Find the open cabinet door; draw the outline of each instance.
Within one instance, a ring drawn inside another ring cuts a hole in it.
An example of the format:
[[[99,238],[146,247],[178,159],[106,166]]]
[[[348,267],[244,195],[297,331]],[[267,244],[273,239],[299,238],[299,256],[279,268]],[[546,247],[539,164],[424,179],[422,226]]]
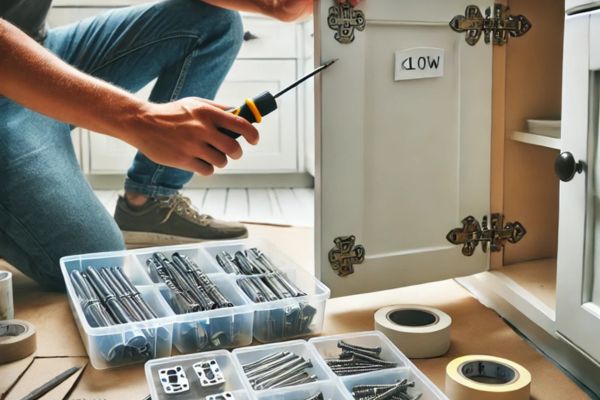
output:
[[[489,213],[490,199],[490,165],[492,49],[482,38],[474,47],[466,43],[465,36],[450,29],[449,22],[455,15],[464,15],[467,5],[474,4],[484,11],[492,2],[453,0],[365,0],[355,9],[333,12],[334,0],[323,0],[317,3],[315,21],[315,46],[317,62],[339,59],[317,81],[316,102],[317,158],[316,183],[316,244],[317,274],[336,296],[379,290],[476,273],[487,269],[488,256],[479,249],[470,257],[465,257],[459,248],[446,241],[446,234],[470,214],[478,218]],[[338,28],[345,22],[349,22],[349,29]],[[364,21],[357,11],[364,13]]]
[[[560,192],[557,304],[557,329],[559,334],[594,360],[600,364],[600,343],[597,336],[600,331],[600,151],[599,143],[600,121],[600,13],[568,16],[565,26],[565,41],[563,91],[563,120],[561,142],[563,155],[571,155],[575,161],[581,162],[584,167],[569,180],[561,181]]]

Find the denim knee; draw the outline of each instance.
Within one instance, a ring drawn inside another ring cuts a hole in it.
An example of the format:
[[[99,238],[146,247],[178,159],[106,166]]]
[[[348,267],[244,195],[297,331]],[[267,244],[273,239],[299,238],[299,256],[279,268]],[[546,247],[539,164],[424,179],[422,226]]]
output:
[[[125,250],[125,245],[122,234],[114,220],[106,218],[104,221],[98,221],[76,237],[67,243],[57,243],[57,248],[53,250],[47,251],[48,257],[40,258],[36,259],[34,267],[34,276],[30,276],[43,287],[50,290],[63,291],[65,288],[64,278],[60,269],[60,258],[67,256],[103,252]],[[87,266],[82,265],[83,269]]]
[[[229,42],[228,50],[232,55],[234,59],[237,55],[242,45],[243,41],[244,30],[242,20],[240,14],[236,11],[221,9],[216,7],[212,7],[217,9],[215,18],[218,25],[214,28],[222,32],[222,39]]]
[[[235,57],[238,53],[243,41],[243,26],[241,17],[239,12],[218,7],[196,0],[168,0],[157,5],[167,18],[175,20],[180,28],[196,32],[199,39],[207,39],[226,42],[227,46],[227,50],[233,52]]]

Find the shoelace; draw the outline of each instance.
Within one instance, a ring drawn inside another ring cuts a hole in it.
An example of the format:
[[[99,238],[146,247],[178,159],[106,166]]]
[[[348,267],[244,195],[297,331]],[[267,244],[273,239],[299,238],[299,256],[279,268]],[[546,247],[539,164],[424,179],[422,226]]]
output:
[[[169,209],[166,216],[161,222],[161,224],[169,220],[173,213],[189,218],[203,225],[207,225],[211,217],[206,214],[201,214],[196,210],[192,204],[191,199],[180,194],[172,195],[165,201],[161,201],[161,208],[167,208]]]

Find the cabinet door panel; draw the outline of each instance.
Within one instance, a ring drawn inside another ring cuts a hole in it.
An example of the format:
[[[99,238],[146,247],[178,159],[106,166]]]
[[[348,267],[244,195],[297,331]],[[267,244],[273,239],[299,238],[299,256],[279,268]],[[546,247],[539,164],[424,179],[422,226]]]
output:
[[[259,144],[255,146],[248,145],[244,139],[239,139],[244,151],[243,157],[239,160],[231,160],[226,168],[222,170],[217,170],[217,173],[292,172],[297,170],[297,160],[296,93],[292,91],[277,99],[278,109],[264,118],[262,122],[256,125],[261,135]],[[247,98],[251,98],[264,91],[270,91],[273,95],[296,79],[296,60],[237,60],[220,89],[216,97],[216,101],[228,105],[240,105]]]
[[[253,14],[243,14],[244,32],[252,35],[254,38],[247,38],[242,45],[238,58],[246,59],[267,58],[287,58],[291,59],[296,58],[297,54],[296,45],[296,24],[284,24],[278,21]]]
[[[479,250],[471,257],[464,257],[459,248],[449,245],[444,236],[469,214],[479,217],[489,212],[489,165],[491,114],[491,47],[481,43],[473,47],[467,45],[462,34],[454,33],[447,24],[456,14],[463,14],[468,1],[422,0],[406,1],[381,0],[376,2],[365,2],[362,6],[367,22],[364,32],[355,32],[355,40],[349,44],[339,44],[327,24],[328,2],[322,2],[318,11],[317,60],[340,60],[321,75],[318,87],[317,134],[317,268],[323,281],[338,295],[378,290],[474,273],[486,269],[488,257]],[[364,263],[355,266],[353,274],[342,278],[331,268],[328,257],[334,238],[353,234],[366,251]],[[432,78],[395,81],[394,68],[417,66],[428,49],[434,48],[437,54],[443,53],[443,76]],[[411,62],[403,54],[396,65],[395,52],[416,51]],[[480,1],[475,3],[483,9],[492,3]]]
[[[597,339],[600,328],[600,187],[600,152],[598,145],[600,94],[600,66],[597,62],[600,49],[596,33],[600,31],[600,15],[594,13],[591,18],[587,15],[568,16],[565,27],[565,41],[563,91],[563,113],[561,138],[562,150],[571,152],[577,160],[583,161],[586,166],[583,173],[575,175],[571,181],[560,183],[559,235],[557,290],[557,329],[560,334],[600,363],[600,344]]]

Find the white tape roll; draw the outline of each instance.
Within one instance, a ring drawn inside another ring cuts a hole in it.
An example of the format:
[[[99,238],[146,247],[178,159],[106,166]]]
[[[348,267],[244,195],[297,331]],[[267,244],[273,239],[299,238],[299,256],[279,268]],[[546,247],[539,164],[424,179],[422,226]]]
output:
[[[13,290],[12,289],[12,276],[11,272],[5,271],[0,271],[0,320],[9,320],[14,318]]]
[[[6,321],[0,321],[0,364],[15,361],[26,357],[33,353],[36,349],[36,332],[34,326],[26,321],[16,320],[8,320]]]
[[[442,311],[431,307],[416,305],[396,305],[382,308],[375,312],[375,329],[383,333],[409,358],[428,358],[441,356],[448,351],[450,344],[450,335],[451,317]]]
[[[445,391],[449,398],[455,400],[526,400],[530,398],[531,375],[524,367],[509,360],[497,357],[482,355],[472,355],[456,358],[447,365]]]

